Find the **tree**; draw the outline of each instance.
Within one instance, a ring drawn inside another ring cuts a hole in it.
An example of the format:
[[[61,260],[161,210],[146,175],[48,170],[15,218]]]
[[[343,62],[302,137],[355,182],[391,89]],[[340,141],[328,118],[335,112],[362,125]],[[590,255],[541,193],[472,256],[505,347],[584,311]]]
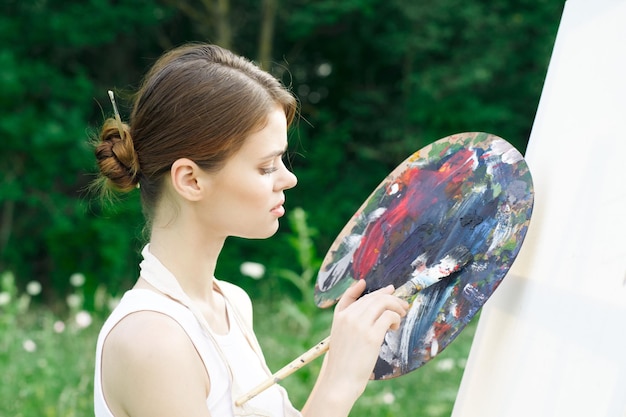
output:
[[[88,141],[88,122],[97,119],[102,120],[102,111],[97,100],[106,97],[106,88],[99,84],[113,73],[122,75],[119,82],[138,78],[143,66],[132,54],[137,50],[155,49],[155,44],[143,43],[142,37],[136,37],[136,30],[152,30],[154,34],[169,12],[149,2],[130,2],[113,7],[99,1],[39,2],[6,1],[0,7],[0,42],[5,46],[0,53],[0,115],[0,133],[4,147],[0,159],[0,205],[2,212],[0,228],[0,270],[12,269],[22,282],[34,279],[41,281],[48,295],[56,288],[62,294],[72,272],[80,271],[90,274],[92,285],[111,276],[126,277],[133,273],[128,257],[120,256],[119,249],[131,247],[128,236],[137,232],[125,230],[127,222],[105,224],[96,216],[103,213],[111,217],[128,217],[137,223],[140,213],[136,208],[125,206],[118,212],[106,212],[97,202],[92,205],[88,202],[87,187],[92,178],[94,160]]]
[[[421,147],[444,136],[463,131],[485,131],[502,136],[523,152],[530,132],[562,7],[558,2],[532,1],[479,1],[444,0],[414,2],[365,0],[336,3],[330,0],[317,2],[293,1],[282,13],[283,25],[274,50],[285,52],[292,83],[302,102],[303,114],[308,123],[301,123],[299,136],[306,159],[298,159],[295,164],[302,177],[301,185],[293,192],[311,212],[311,223],[318,225],[326,247],[342,225],[379,181],[396,165]],[[311,189],[324,190],[315,194]]]
[[[563,3],[543,0],[446,0],[413,2],[401,0],[281,0],[116,0],[50,0],[37,2],[9,0],[0,4],[0,131],[3,147],[0,157],[0,270],[12,269],[23,284],[30,279],[41,280],[50,293],[63,294],[69,274],[84,271],[91,286],[103,282],[119,290],[135,278],[143,223],[137,193],[111,210],[85,191],[96,169],[87,138],[111,112],[105,90],[113,88],[117,92],[124,119],[128,116],[128,100],[148,66],[166,49],[190,41],[216,42],[256,61],[291,87],[300,99],[302,117],[292,133],[293,155],[290,162],[299,178],[299,186],[289,192],[287,209],[302,205],[309,214],[309,223],[318,230],[317,251],[323,254],[352,213],[391,169],[414,151],[435,140],[456,132],[481,130],[500,135],[523,151],[531,128]],[[229,280],[239,281],[238,265],[245,260],[263,261],[270,267],[289,267],[294,258],[265,243],[233,239],[223,253],[218,273]],[[282,233],[274,241],[282,242]]]

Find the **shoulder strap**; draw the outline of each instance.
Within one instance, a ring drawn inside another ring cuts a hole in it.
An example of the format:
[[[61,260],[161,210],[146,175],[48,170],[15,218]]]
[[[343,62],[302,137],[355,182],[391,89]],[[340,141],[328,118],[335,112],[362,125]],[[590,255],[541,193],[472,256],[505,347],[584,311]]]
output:
[[[184,291],[174,276],[160,263],[156,257],[149,252],[149,245],[145,245],[142,254],[144,259],[140,265],[140,276],[159,291],[188,308],[196,318],[214,345],[228,371],[231,382],[232,392],[233,400],[244,394],[233,374],[231,366],[216,340],[204,316]],[[232,284],[215,279],[214,284],[227,303],[234,319],[258,358],[267,375],[271,377],[271,372],[267,366],[258,341],[252,330],[252,309],[250,300],[243,290]],[[241,406],[234,405],[235,416],[270,417],[267,413],[247,403]],[[279,386],[284,405],[285,417],[301,416],[288,400],[284,389]],[[243,307],[245,315],[239,310]]]

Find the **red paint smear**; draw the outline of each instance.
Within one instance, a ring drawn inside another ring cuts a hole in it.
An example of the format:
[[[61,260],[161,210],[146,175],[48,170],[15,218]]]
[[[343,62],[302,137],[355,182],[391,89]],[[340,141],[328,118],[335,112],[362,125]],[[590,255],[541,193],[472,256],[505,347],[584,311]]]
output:
[[[452,325],[444,321],[444,322],[435,321],[433,325],[434,334],[434,338],[438,340],[440,339],[448,333],[452,329]]]
[[[472,173],[473,162],[472,158],[473,152],[468,149],[462,149],[457,152],[436,171],[411,168],[404,170],[396,179],[394,183],[399,186],[398,197],[393,199],[385,212],[374,222],[368,225],[364,236],[353,257],[353,270],[355,279],[364,279],[377,263],[386,237],[392,235],[394,231],[401,231],[403,222],[408,218],[413,221],[423,212],[441,199],[457,198],[460,186]]]

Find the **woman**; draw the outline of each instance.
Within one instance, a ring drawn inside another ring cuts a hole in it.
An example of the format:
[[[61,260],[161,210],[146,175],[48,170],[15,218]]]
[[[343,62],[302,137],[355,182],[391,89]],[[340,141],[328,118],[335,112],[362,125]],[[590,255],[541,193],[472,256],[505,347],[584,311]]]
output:
[[[129,126],[114,118],[105,121],[96,150],[103,188],[126,192],[139,186],[150,239],[143,251],[140,275],[133,289],[127,292],[101,330],[97,348],[95,382],[95,412],[97,417],[157,416],[216,417],[238,415],[283,416],[298,415],[280,386],[274,386],[240,407],[232,402],[270,375],[251,327],[253,317],[249,298],[242,289],[213,277],[217,260],[226,237],[265,238],[275,234],[284,212],[285,191],[296,185],[296,177],[285,167],[282,158],[287,148],[287,130],[297,112],[295,97],[275,79],[247,60],[217,46],[197,44],[180,47],[163,55],[148,73],[136,97]],[[315,385],[301,413],[305,416],[346,416],[365,388],[386,331],[397,328],[409,305],[391,295],[393,288],[386,288],[359,298],[364,288],[363,281],[349,288],[336,306],[331,332],[332,344]]]

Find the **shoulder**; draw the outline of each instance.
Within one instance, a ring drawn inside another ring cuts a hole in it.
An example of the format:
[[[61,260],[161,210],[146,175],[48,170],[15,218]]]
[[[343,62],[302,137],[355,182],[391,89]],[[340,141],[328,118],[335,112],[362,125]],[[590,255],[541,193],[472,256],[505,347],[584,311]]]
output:
[[[166,350],[168,346],[182,347],[190,343],[185,332],[179,324],[171,317],[166,314],[157,311],[143,310],[128,314],[120,320],[112,329],[106,339],[105,346],[109,345],[114,345],[129,351],[128,353],[140,349],[148,348],[152,349],[156,348],[161,349],[160,344],[153,344],[150,342],[168,337],[173,337],[172,344],[163,344],[162,348]]]
[[[150,311],[142,311],[130,314],[118,322],[108,335],[104,343],[102,357],[102,381],[104,392],[112,411],[123,409],[129,415],[162,415],[164,410],[170,410],[180,415],[206,416],[206,400],[209,388],[206,371],[192,343],[185,332],[175,320],[162,313]]]
[[[220,289],[221,289],[226,297],[240,313],[248,326],[252,329],[253,319],[253,309],[251,300],[249,296],[241,287],[226,281],[216,280]]]

